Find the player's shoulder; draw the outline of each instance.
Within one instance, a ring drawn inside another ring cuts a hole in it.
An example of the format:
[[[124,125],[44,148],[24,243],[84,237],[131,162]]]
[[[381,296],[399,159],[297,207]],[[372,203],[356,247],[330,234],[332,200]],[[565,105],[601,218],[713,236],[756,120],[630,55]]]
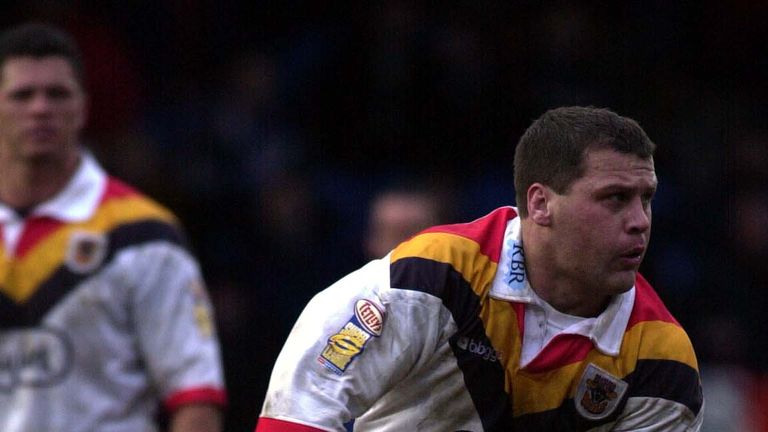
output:
[[[108,176],[99,202],[89,223],[92,229],[108,232],[113,241],[120,243],[122,238],[126,244],[133,244],[157,241],[165,241],[185,247],[189,246],[185,233],[179,221],[172,211],[136,188],[115,177]]]
[[[651,284],[642,274],[637,273],[635,283],[635,300],[634,305],[630,319],[630,325],[637,323],[649,321],[657,321],[680,327],[679,323],[668,309]]]
[[[148,219],[175,225],[178,221],[174,213],[165,206],[147,195],[135,187],[113,176],[108,176],[102,196],[99,205],[99,212],[107,213],[115,217],[119,217],[129,219]]]
[[[498,262],[503,244],[504,235],[509,221],[517,216],[516,210],[512,207],[501,207],[484,216],[469,222],[435,226],[421,231],[398,246],[392,253],[392,262],[405,258],[421,258],[449,262],[458,255],[465,258],[469,256],[482,255],[494,262]]]
[[[643,276],[638,273],[635,286],[635,301],[627,327],[626,341],[636,341],[628,345],[637,347],[638,358],[667,359],[687,364],[695,369],[698,368],[694,350],[690,338],[685,330],[668,309],[651,285]]]

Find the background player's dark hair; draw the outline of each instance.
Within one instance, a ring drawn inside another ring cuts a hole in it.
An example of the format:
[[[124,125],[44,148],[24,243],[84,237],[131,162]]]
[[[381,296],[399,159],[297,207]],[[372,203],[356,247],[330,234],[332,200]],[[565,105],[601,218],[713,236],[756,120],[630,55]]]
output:
[[[83,86],[85,78],[83,69],[81,53],[73,37],[61,29],[52,25],[38,22],[31,22],[14,27],[0,34],[0,67],[2,67],[8,59],[16,57],[27,57],[40,58],[52,56],[60,56],[66,59],[70,64],[80,85]]]
[[[558,194],[566,193],[571,184],[584,174],[584,155],[587,148],[608,148],[624,153],[633,154],[645,159],[652,158],[655,150],[655,145],[636,121],[619,115],[605,108],[585,107],[562,107],[547,111],[530,125],[521,138],[516,148],[514,162],[515,171],[514,180],[518,210],[522,217],[527,217],[527,191],[531,184],[538,182],[551,188]]]

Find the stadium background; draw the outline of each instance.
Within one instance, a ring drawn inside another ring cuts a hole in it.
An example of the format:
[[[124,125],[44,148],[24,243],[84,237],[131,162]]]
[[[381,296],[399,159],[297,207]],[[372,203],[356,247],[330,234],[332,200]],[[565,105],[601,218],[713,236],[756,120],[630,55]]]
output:
[[[92,107],[86,142],[112,171],[174,209],[184,221],[204,269],[217,310],[231,400],[226,430],[253,430],[272,363],[295,317],[312,294],[361,264],[368,202],[378,190],[392,184],[425,184],[449,195],[453,221],[471,220],[502,204],[514,204],[511,162],[515,142],[532,119],[550,107],[578,104],[608,107],[638,120],[659,146],[656,162],[661,185],[654,203],[654,234],[643,270],[692,337],[703,366],[708,403],[707,431],[748,430],[744,419],[768,411],[765,374],[768,369],[768,293],[768,105],[765,3],[744,0],[699,2],[695,7],[667,1],[593,3],[572,1],[536,2],[441,2],[439,7],[406,0],[379,2],[110,1],[102,2],[35,0],[5,5],[0,23],[4,27],[32,18],[56,23],[73,32],[84,51]]]

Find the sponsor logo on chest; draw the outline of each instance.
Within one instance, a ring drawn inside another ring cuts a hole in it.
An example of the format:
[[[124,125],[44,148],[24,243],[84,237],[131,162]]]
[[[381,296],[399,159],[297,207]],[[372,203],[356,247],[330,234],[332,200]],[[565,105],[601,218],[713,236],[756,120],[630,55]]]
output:
[[[19,387],[46,387],[54,385],[70,371],[72,363],[73,350],[68,338],[62,333],[50,329],[40,328],[6,330],[0,333],[0,393],[10,392]]]
[[[464,336],[460,336],[457,340],[456,344],[459,348],[485,360],[491,362],[502,361],[502,353],[494,348],[490,343],[486,343],[481,340],[478,340]]]

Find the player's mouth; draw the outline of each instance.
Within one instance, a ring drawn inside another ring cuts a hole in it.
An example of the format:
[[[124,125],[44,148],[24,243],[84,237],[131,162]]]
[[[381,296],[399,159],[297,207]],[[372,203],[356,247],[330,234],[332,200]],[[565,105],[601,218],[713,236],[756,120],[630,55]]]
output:
[[[643,259],[645,250],[645,246],[636,246],[627,250],[623,253],[619,257],[622,263],[627,266],[635,267],[639,267]]]
[[[52,140],[56,137],[57,133],[56,128],[49,126],[36,126],[27,130],[26,134],[28,138],[35,142],[47,142]]]

